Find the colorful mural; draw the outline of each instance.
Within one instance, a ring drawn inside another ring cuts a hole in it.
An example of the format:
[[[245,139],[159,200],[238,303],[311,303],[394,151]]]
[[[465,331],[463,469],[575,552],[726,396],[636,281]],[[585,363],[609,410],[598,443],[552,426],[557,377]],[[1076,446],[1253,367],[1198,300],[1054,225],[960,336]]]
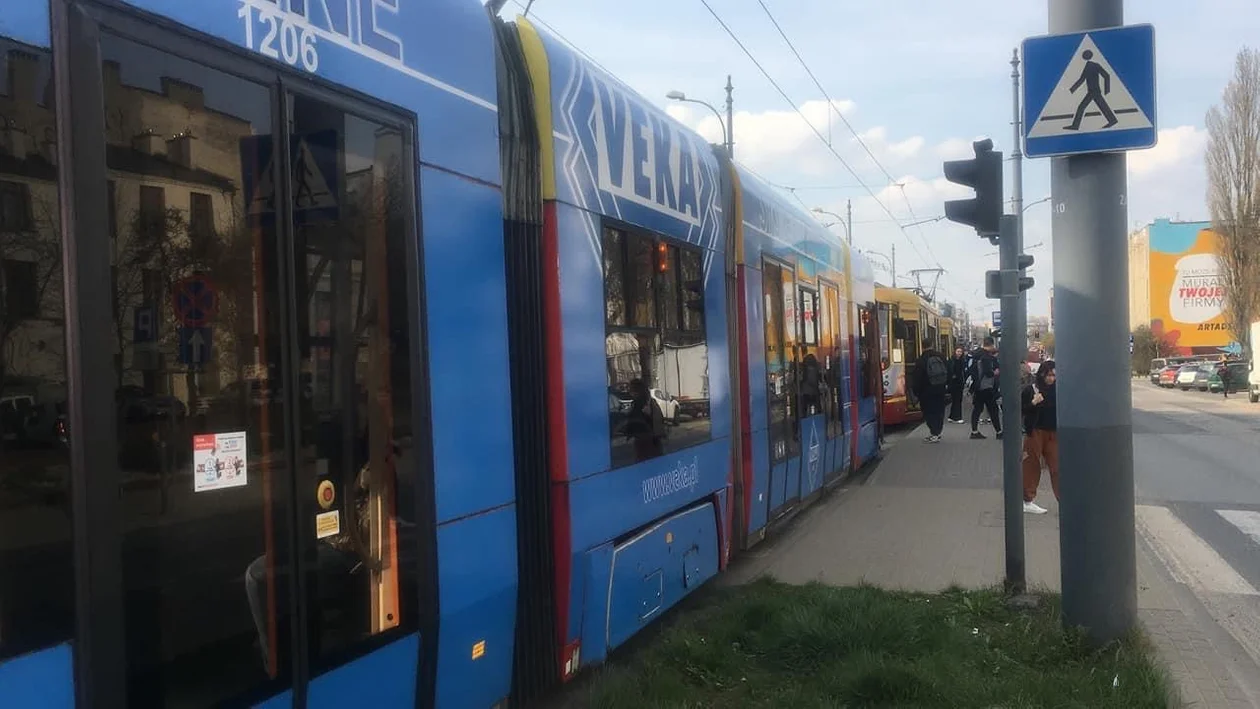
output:
[[[1214,352],[1229,345],[1234,339],[1225,318],[1226,292],[1217,258],[1218,238],[1206,222],[1176,223],[1165,220],[1158,220],[1149,227],[1150,247],[1150,314],[1152,330],[1184,354]]]

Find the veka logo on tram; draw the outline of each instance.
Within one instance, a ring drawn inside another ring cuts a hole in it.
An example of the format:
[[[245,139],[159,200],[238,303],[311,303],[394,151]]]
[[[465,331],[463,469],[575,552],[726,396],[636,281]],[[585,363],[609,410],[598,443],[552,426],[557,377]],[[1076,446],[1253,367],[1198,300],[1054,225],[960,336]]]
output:
[[[696,178],[700,172],[700,162],[690,142],[673,124],[649,115],[641,106],[608,83],[596,80],[595,133],[596,147],[599,154],[598,185],[600,189],[658,211],[664,211],[695,226],[700,224],[699,191]]]

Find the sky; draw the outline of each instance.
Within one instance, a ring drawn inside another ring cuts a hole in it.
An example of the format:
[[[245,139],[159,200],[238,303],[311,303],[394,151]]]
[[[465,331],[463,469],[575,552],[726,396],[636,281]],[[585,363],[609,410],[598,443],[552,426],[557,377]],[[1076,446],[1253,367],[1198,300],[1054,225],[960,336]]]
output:
[[[1030,0],[916,0],[898,3],[849,0],[707,0],[712,8],[787,95],[786,101],[699,0],[534,0],[529,15],[713,143],[722,142],[722,125],[707,108],[665,99],[672,89],[723,108],[728,73],[734,85],[735,159],[808,205],[842,214],[852,201],[855,247],[888,255],[896,247],[898,285],[913,284],[912,269],[944,268],[936,297],[982,315],[998,307],[983,297],[984,271],[997,267],[996,249],[969,228],[943,220],[902,228],[896,225],[943,216],[943,200],[969,197],[971,191],[943,180],[941,161],[972,157],[971,141],[988,136],[1009,156],[1013,142],[1011,56],[1024,38],[1048,33],[1046,1]],[[1191,221],[1208,219],[1203,151],[1206,143],[1205,114],[1219,99],[1232,74],[1235,54],[1245,45],[1260,46],[1260,15],[1253,0],[1130,0],[1126,5],[1126,24],[1152,23],[1156,30],[1159,143],[1154,148],[1129,153],[1129,223],[1133,229],[1161,217]],[[1053,275],[1049,201],[1049,160],[1024,161],[1025,243],[1036,262],[1029,273],[1038,281],[1028,297],[1030,315],[1047,315]],[[771,14],[804,61],[799,61],[772,23]],[[523,6],[511,0],[502,15],[517,15]],[[876,277],[888,283],[887,265]],[[824,136],[821,140],[800,113]]]

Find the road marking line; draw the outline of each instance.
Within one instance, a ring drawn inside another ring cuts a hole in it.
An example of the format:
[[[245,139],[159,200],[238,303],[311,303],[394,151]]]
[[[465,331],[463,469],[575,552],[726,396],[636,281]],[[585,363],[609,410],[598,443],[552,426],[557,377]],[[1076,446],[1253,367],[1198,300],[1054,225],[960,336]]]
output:
[[[1137,506],[1136,511],[1138,526],[1154,551],[1176,580],[1193,588],[1209,593],[1251,596],[1260,596],[1260,592],[1244,578],[1208,544],[1179,519],[1169,508],[1160,506]]]
[[[1260,545],[1260,512],[1244,510],[1218,510],[1217,513],[1227,521]]]

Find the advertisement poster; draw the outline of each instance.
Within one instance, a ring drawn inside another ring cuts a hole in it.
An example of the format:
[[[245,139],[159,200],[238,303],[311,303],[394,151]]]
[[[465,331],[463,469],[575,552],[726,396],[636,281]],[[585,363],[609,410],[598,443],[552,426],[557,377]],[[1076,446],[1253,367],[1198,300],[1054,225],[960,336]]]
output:
[[[247,482],[247,450],[246,433],[242,431],[225,433],[200,434],[193,437],[194,492],[200,492],[245,486]]]
[[[1160,220],[1150,226],[1150,324],[1153,331],[1182,353],[1210,353],[1230,344],[1234,339],[1227,323],[1225,311],[1227,294],[1223,281],[1217,256],[1218,242],[1216,234],[1201,223],[1174,223]]]

